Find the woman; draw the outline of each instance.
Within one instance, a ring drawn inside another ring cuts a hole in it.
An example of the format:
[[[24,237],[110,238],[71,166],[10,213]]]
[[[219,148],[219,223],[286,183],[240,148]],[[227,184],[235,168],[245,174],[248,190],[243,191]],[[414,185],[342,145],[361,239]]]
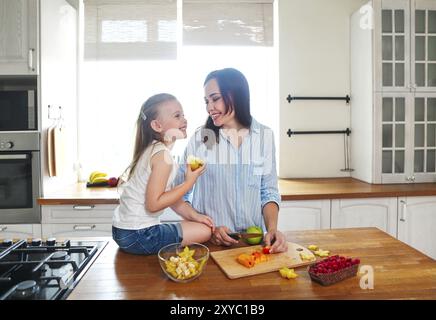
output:
[[[229,232],[240,232],[251,226],[256,225],[267,231],[264,237],[265,244],[271,247],[271,252],[282,252],[287,250],[287,243],[283,234],[277,230],[277,223],[280,199],[277,182],[274,139],[271,129],[257,122],[250,114],[250,98],[248,82],[243,74],[236,69],[228,68],[211,72],[206,78],[204,86],[206,109],[209,115],[206,124],[198,130],[190,140],[184,154],[185,161],[190,154],[207,161],[208,169],[197,181],[193,189],[180,201],[171,207],[182,216],[193,211],[203,213],[211,217],[216,226],[211,239],[214,244],[229,246],[238,242],[229,236]],[[180,166],[176,182],[183,181],[185,174],[186,166]]]

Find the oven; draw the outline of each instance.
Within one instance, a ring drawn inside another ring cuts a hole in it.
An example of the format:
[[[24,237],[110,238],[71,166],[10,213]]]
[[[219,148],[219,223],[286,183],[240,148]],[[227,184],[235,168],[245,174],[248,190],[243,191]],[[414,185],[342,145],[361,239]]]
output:
[[[35,79],[31,78],[0,78],[0,131],[35,131],[38,129],[37,105],[37,90]]]
[[[0,224],[41,223],[40,207],[37,203],[37,199],[40,195],[40,136],[39,132],[0,132]]]

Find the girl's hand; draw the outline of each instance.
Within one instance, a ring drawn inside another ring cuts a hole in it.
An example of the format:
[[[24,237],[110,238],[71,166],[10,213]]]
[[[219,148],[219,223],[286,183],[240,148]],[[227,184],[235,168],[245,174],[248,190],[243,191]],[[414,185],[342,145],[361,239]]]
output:
[[[271,230],[266,233],[264,237],[264,241],[266,246],[270,246],[270,253],[274,253],[283,252],[287,251],[288,247],[286,239],[284,235],[280,231],[276,230]]]
[[[204,214],[203,214],[198,213],[194,216],[193,221],[205,224],[206,225],[212,229],[212,232],[216,231],[215,230],[215,226],[213,221],[212,218]]]
[[[206,168],[206,164],[204,164],[200,167],[193,171],[192,170],[190,165],[188,163],[187,165],[185,179],[186,182],[192,185],[194,185],[199,176],[200,176],[205,172]]]

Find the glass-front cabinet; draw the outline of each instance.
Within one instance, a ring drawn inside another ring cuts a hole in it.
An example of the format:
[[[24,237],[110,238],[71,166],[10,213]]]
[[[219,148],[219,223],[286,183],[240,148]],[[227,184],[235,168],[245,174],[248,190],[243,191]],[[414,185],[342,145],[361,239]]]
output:
[[[436,91],[436,0],[418,0],[413,2],[414,5],[412,15],[411,23],[412,39],[412,51],[411,49],[412,63],[411,68],[413,81],[412,82],[413,89],[417,91]]]
[[[410,41],[411,30],[410,27],[410,5],[409,0],[384,0],[382,6],[381,15],[378,16],[381,21],[380,26],[377,31],[378,41],[381,41],[381,56],[379,60],[381,63],[381,71],[382,75],[379,79],[378,89],[381,91],[403,91],[411,88],[410,83]]]
[[[375,14],[376,19],[375,26],[375,91],[374,95],[375,103],[375,160],[381,173],[380,183],[395,183],[436,182],[436,0],[382,0],[379,12]]]

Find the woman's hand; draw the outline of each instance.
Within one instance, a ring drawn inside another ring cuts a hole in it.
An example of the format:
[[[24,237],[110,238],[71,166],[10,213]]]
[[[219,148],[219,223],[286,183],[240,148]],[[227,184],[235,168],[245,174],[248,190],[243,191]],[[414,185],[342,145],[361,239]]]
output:
[[[266,246],[270,246],[270,253],[276,253],[283,252],[287,251],[288,247],[284,234],[277,230],[271,230],[266,233],[264,237],[264,241]]]
[[[218,226],[220,227],[216,227],[212,234],[211,241],[213,244],[218,245],[230,246],[239,242],[231,237],[227,234],[231,231],[225,226]]]
[[[215,230],[215,226],[213,221],[212,218],[204,214],[196,213],[192,219],[192,221],[193,221],[205,224],[206,225],[212,229],[212,232],[216,231]]]
[[[191,168],[191,167],[188,163],[187,165],[185,177],[185,181],[191,185],[194,185],[199,176],[200,176],[205,172],[206,168],[206,164],[204,164],[200,167],[193,171]]]

